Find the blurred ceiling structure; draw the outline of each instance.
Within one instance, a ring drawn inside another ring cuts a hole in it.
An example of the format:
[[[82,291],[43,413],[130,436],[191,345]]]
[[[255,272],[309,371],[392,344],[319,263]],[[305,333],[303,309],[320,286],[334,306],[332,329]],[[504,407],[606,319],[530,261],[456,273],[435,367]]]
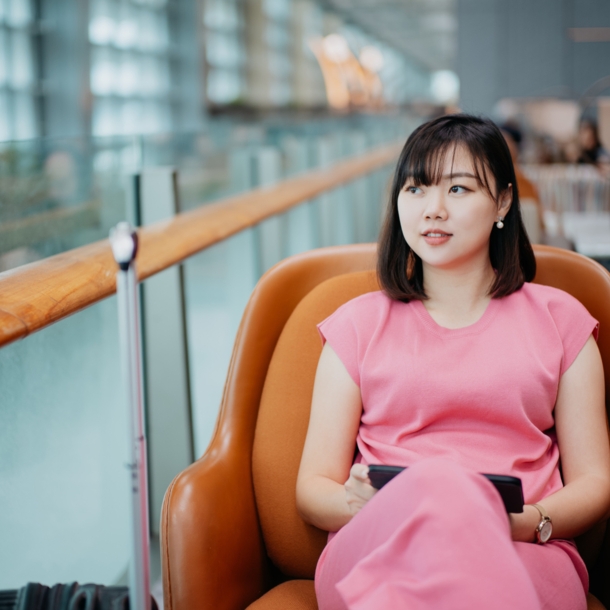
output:
[[[352,23],[382,41],[415,60],[429,71],[454,70],[457,50],[457,0],[325,0],[324,4],[337,13],[348,23]]]

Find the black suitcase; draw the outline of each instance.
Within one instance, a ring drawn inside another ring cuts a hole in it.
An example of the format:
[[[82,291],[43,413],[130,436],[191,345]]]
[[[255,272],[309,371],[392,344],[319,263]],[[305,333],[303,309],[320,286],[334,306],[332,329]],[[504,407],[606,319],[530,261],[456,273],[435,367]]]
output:
[[[29,583],[20,589],[0,591],[0,610],[130,610],[128,587],[115,587],[92,584],[81,585],[76,582],[66,584],[56,584],[52,588],[38,583]],[[158,610],[156,602],[151,595],[151,610]]]

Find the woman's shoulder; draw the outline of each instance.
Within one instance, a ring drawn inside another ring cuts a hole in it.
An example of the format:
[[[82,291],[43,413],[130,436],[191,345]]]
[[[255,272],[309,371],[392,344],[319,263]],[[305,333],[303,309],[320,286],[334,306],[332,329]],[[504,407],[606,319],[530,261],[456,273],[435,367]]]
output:
[[[360,385],[360,365],[370,343],[371,339],[387,317],[392,305],[392,300],[379,290],[360,295],[346,302],[339,307],[328,317],[319,323],[317,327],[323,342],[328,342],[343,363],[357,385]]]
[[[530,324],[530,332],[534,334],[541,333],[538,338],[542,339],[542,335],[547,336],[543,330],[551,324],[562,345],[563,354],[560,372],[561,376],[567,370],[581,350],[585,343],[592,334],[597,341],[599,329],[599,323],[578,299],[563,290],[548,286],[530,283],[526,283],[517,293],[522,293],[518,298],[527,300],[529,307],[524,307],[525,313],[522,317],[529,318]]]
[[[518,299],[527,301],[533,304],[546,309],[553,308],[568,308],[585,309],[580,301],[567,292],[558,288],[546,285],[526,282],[518,292],[514,293]]]
[[[526,282],[521,289],[512,295],[517,308],[522,315],[530,315],[537,319],[543,317],[552,319],[554,324],[560,329],[564,327],[572,327],[581,325],[588,326],[595,326],[596,322],[582,303],[572,295],[558,288],[550,286]]]
[[[376,310],[380,308],[386,308],[390,306],[393,300],[388,297],[383,291],[379,290],[365,293],[353,298],[342,305],[341,307],[356,311]]]
[[[409,304],[389,297],[385,292],[380,290],[365,293],[347,301],[336,309],[335,314],[343,316],[349,316],[358,319],[364,319],[368,320],[385,318],[389,315],[393,316],[401,312],[405,312],[410,309]]]
[[[375,326],[388,316],[395,307],[395,305],[401,303],[390,298],[382,291],[375,291],[365,293],[349,300],[338,307],[324,322],[342,320],[346,322],[348,321],[356,327],[366,327]]]

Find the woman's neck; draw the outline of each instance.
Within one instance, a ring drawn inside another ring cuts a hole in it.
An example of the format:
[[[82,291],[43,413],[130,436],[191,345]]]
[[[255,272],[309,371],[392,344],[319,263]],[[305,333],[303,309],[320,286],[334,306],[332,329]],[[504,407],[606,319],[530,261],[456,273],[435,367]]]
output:
[[[439,325],[449,328],[459,328],[475,323],[483,314],[490,300],[489,290],[494,280],[495,273],[488,259],[481,263],[458,269],[440,269],[424,265],[424,289],[429,298],[423,303],[432,317]]]

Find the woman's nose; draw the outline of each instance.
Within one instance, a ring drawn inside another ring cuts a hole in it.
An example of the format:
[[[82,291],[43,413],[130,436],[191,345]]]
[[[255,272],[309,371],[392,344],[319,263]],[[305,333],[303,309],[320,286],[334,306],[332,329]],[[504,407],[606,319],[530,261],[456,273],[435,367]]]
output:
[[[424,215],[426,219],[447,219],[447,213],[444,198],[439,188],[439,192],[435,193],[429,193],[424,211]]]

